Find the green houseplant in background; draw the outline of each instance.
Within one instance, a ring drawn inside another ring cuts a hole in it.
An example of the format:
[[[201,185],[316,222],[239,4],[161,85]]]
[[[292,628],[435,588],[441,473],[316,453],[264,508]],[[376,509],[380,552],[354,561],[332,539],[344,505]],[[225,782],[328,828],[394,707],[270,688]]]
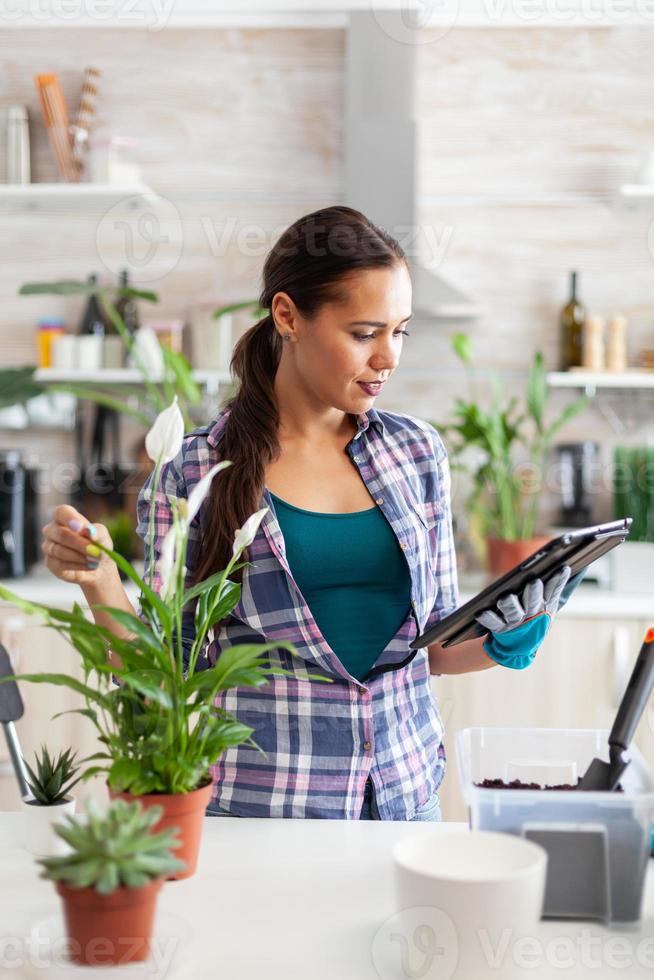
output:
[[[92,757],[98,764],[85,771],[85,778],[104,771],[111,792],[140,797],[146,805],[161,804],[165,809],[162,826],[180,825],[182,842],[180,855],[187,865],[183,877],[194,873],[204,812],[211,794],[210,767],[227,747],[245,742],[262,751],[252,739],[253,730],[213,702],[219,693],[238,686],[260,687],[268,682],[269,675],[290,673],[279,666],[271,665],[264,654],[281,648],[296,653],[293,643],[279,642],[237,645],[223,649],[213,667],[195,672],[195,666],[208,641],[208,632],[229,614],[240,600],[241,586],[228,576],[248,563],[238,563],[242,552],[251,544],[267,508],[255,512],[235,534],[232,556],[226,568],[189,588],[184,588],[189,529],[216,475],[232,462],[224,461],[211,468],[184,499],[169,498],[174,523],[162,542],[158,569],[162,585],[158,593],[153,590],[153,565],[146,582],[117,551],[96,544],[138,587],[140,594],[140,616],[107,606],[94,607],[105,611],[126,631],[124,639],[88,619],[77,603],[70,612],[30,602],[0,586],[0,597],[28,613],[39,616],[49,627],[66,636],[81,656],[85,681],[60,673],[25,674],[15,679],[66,686],[82,696],[86,705],[77,711],[92,720],[104,749]],[[157,417],[145,443],[156,462],[152,486],[157,486],[162,465],[178,454],[184,431],[182,416],[175,402]],[[182,640],[182,616],[192,612],[195,633],[185,670]],[[150,508],[150,554],[154,554],[154,508]],[[122,660],[122,667],[112,667],[108,661],[110,650]],[[312,679],[330,681],[315,674]]]
[[[70,957],[76,963],[97,966],[143,961],[149,955],[157,897],[166,877],[184,868],[183,862],[171,853],[180,845],[173,828],[154,833],[155,826],[161,815],[161,808],[144,809],[138,802],[113,801],[105,812],[101,812],[96,802],[91,799],[87,802],[85,821],[70,816],[54,829],[69,850],[61,856],[50,856],[39,861],[42,867],[41,877],[53,881],[63,904]]]
[[[31,767],[24,759],[27,775],[27,782],[31,795],[31,799],[23,799],[22,806],[25,819],[25,837],[27,849],[32,853],[40,856],[56,853],[62,849],[62,843],[54,831],[55,822],[66,814],[75,813],[75,800],[68,795],[81,778],[75,756],[70,748],[56,756],[51,756],[46,746],[42,746]]]
[[[487,409],[480,404],[472,362],[472,346],[467,334],[458,333],[453,337],[453,350],[466,367],[470,393],[468,401],[457,397],[454,412],[455,420],[438,426],[449,445],[454,468],[467,472],[472,479],[472,490],[467,503],[477,541],[487,543],[489,567],[494,574],[501,574],[535,550],[546,538],[536,535],[541,489],[540,478],[544,471],[553,438],[563,426],[588,404],[584,396],[567,405],[554,421],[547,423],[545,419],[548,399],[548,391],[543,356],[539,351],[535,354],[529,374],[523,404],[516,397],[505,399],[498,376],[492,375],[492,398]],[[463,459],[464,454],[477,457],[473,462]]]
[[[613,497],[614,515],[617,519],[631,516],[633,521],[628,539],[611,553],[612,587],[621,592],[651,594],[654,589],[654,447],[618,446],[614,448],[613,467]]]

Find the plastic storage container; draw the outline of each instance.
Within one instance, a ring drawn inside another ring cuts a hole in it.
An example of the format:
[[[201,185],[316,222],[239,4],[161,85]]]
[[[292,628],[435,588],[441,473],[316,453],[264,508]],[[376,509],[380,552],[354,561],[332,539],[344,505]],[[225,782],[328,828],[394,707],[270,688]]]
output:
[[[594,757],[608,761],[608,729],[556,729],[480,727],[461,730],[456,737],[456,751],[464,799],[469,808],[471,828],[512,833],[538,842],[548,851],[548,867],[543,916],[557,918],[591,918],[613,923],[634,922],[640,918],[645,878],[650,853],[652,820],[654,816],[654,783],[640,751],[633,745],[627,754],[631,761],[621,780],[624,793],[479,788],[475,784],[487,779],[517,780],[545,785],[576,784]]]

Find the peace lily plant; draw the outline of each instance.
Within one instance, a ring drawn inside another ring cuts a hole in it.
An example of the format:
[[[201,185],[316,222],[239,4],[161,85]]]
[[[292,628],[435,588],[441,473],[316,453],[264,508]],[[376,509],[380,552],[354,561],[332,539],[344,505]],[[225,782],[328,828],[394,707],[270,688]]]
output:
[[[222,650],[214,666],[195,673],[196,662],[207,641],[209,631],[230,613],[240,599],[241,586],[228,577],[249,562],[238,562],[242,553],[252,542],[267,508],[257,511],[235,532],[232,556],[226,568],[185,589],[186,561],[190,525],[207,495],[214,476],[232,463],[228,460],[214,465],[191,491],[187,499],[169,498],[173,524],[163,540],[158,568],[161,585],[158,594],[153,587],[153,561],[146,583],[123,557],[110,548],[97,545],[140,588],[140,615],[106,605],[93,606],[109,614],[128,634],[120,639],[105,627],[90,621],[76,602],[71,612],[29,602],[0,586],[0,597],[27,612],[41,617],[46,626],[67,637],[79,653],[84,671],[84,680],[62,673],[24,674],[15,679],[66,686],[83,697],[85,706],[74,710],[89,718],[96,728],[103,750],[90,757],[96,764],[85,771],[84,778],[105,771],[110,791],[140,796],[188,794],[210,786],[210,767],[227,747],[245,742],[262,751],[251,737],[254,730],[212,703],[219,692],[238,686],[260,687],[268,682],[268,675],[291,673],[267,662],[266,651],[282,648],[295,653],[294,644],[277,640],[270,643],[233,645]],[[151,487],[157,487],[162,467],[180,452],[185,426],[175,398],[171,405],[159,414],[147,436],[146,448],[155,465]],[[186,670],[182,662],[182,617],[186,609],[193,610],[195,633]],[[150,555],[154,555],[154,504],[149,519]],[[120,668],[109,663],[110,650],[123,662]]]

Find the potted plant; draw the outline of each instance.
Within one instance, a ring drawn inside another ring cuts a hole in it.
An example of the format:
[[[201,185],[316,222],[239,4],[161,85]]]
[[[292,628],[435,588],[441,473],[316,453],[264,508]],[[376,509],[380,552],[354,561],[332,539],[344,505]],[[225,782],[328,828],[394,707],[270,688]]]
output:
[[[650,592],[653,579],[654,557],[654,448],[646,446],[620,446],[615,446],[613,462],[613,494],[614,516],[620,518],[628,516],[633,519],[628,539],[611,553],[613,588],[622,592],[641,593]]]
[[[99,772],[106,773],[110,793],[138,797],[147,805],[160,804],[165,809],[160,826],[179,825],[182,843],[179,854],[188,867],[176,876],[185,877],[194,873],[205,809],[211,794],[210,767],[227,747],[245,742],[262,751],[252,739],[253,729],[239,722],[235,716],[213,704],[218,693],[239,686],[259,687],[267,683],[268,675],[290,673],[280,667],[271,666],[264,654],[273,649],[297,650],[290,641],[236,645],[222,650],[213,667],[195,673],[196,663],[207,642],[208,631],[229,614],[240,600],[241,586],[228,575],[249,563],[237,563],[242,553],[251,544],[267,507],[253,514],[235,534],[232,556],[225,569],[188,588],[184,587],[189,528],[217,473],[232,463],[225,460],[211,468],[184,499],[169,499],[174,523],[162,542],[159,573],[162,584],[159,593],[154,591],[152,564],[147,582],[114,550],[97,545],[140,589],[140,616],[107,606],[93,607],[107,612],[127,632],[123,638],[87,619],[77,603],[70,612],[27,601],[0,586],[0,596],[23,610],[40,616],[50,627],[67,636],[82,658],[85,681],[60,673],[24,674],[12,679],[64,685],[81,694],[86,703],[79,711],[94,723],[104,749],[90,758],[99,763],[85,771],[85,779]],[[152,486],[157,486],[162,464],[176,456],[181,446],[185,426],[175,400],[156,420],[146,440],[149,455],[156,461]],[[187,608],[193,615],[195,634],[186,669],[183,664],[182,617]],[[154,508],[150,509],[150,554],[154,554]],[[109,663],[110,651],[122,659],[121,668]],[[313,679],[331,681],[314,673]]]
[[[173,829],[153,832],[161,811],[154,807],[146,810],[137,802],[113,801],[103,814],[94,799],[87,801],[85,820],[69,816],[54,829],[68,848],[68,854],[40,859],[41,877],[53,881],[63,904],[70,959],[79,964],[102,966],[142,961],[149,955],[157,897],[166,876],[184,865],[172,852],[178,846]]]
[[[467,370],[471,400],[457,399],[454,412],[456,421],[439,426],[444,436],[449,436],[454,468],[471,474],[473,486],[468,502],[469,511],[478,533],[487,543],[488,564],[493,575],[501,575],[540,547],[549,538],[536,534],[542,475],[553,438],[563,425],[579,413],[589,401],[583,396],[566,406],[553,422],[545,424],[548,392],[543,356],[536,351],[527,381],[524,406],[514,397],[504,402],[500,380],[492,375],[493,396],[487,411],[479,403],[472,366],[472,348],[467,334],[458,333],[453,337],[453,349]],[[475,449],[477,458],[475,463],[461,462],[462,454]],[[520,460],[517,453],[518,448],[528,458]]]
[[[64,852],[64,845],[53,829],[55,822],[64,815],[75,813],[75,800],[69,796],[70,791],[83,776],[77,775],[79,768],[70,748],[56,756],[51,757],[46,747],[42,745],[40,754],[36,754],[33,768],[24,760],[27,776],[27,784],[32,796],[22,801],[26,819],[25,823],[26,847],[33,854],[39,856]]]

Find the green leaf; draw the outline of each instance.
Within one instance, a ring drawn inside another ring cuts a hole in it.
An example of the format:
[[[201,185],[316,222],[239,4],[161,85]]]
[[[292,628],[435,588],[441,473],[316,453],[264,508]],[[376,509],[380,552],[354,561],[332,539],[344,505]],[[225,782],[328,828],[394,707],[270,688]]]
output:
[[[247,300],[225,305],[218,308],[213,312],[212,317],[213,319],[217,319],[222,316],[230,313],[251,308],[254,310],[258,310],[258,300]]]
[[[452,344],[455,354],[466,364],[470,364],[472,360],[472,345],[469,337],[467,334],[459,332],[455,334],[452,340]]]
[[[162,707],[171,709],[173,705],[169,691],[161,685],[170,679],[160,671],[147,670],[116,671],[116,676],[120,677],[123,685],[142,694]]]
[[[162,624],[166,632],[170,633],[172,622],[172,617],[171,612],[168,607],[163,601],[138,574],[127,560],[120,554],[100,544],[95,545],[111,558],[140,589],[142,593],[146,596],[151,606],[155,608]]]
[[[97,283],[93,284],[86,281],[74,280],[58,280],[58,281],[47,283],[27,283],[22,285],[19,289],[19,295],[89,295],[98,290]]]
[[[588,406],[590,400],[586,397],[582,396],[564,408],[560,415],[546,430],[544,434],[544,441],[548,444],[553,437],[562,427],[566,423],[576,416]]]
[[[82,695],[89,700],[106,709],[109,705],[106,696],[75,678],[65,674],[47,673],[33,674],[8,675],[0,678],[0,684],[10,681],[25,681],[35,683],[48,683],[66,687]]]
[[[186,358],[180,353],[171,350],[170,348],[162,347],[162,351],[165,363],[175,379],[176,387],[179,393],[192,404],[198,404],[201,402],[202,394],[199,386],[192,377],[192,370]]]
[[[140,645],[154,655],[163,667],[168,666],[169,660],[166,649],[152,631],[140,618],[121,609],[115,607],[103,605],[93,605],[92,609],[106,612],[120,625],[134,634]]]
[[[52,282],[34,282],[23,284],[19,289],[19,295],[91,295],[101,293],[102,287],[97,283],[92,283],[87,281],[62,279]],[[130,287],[117,287],[115,292],[120,295],[127,295],[150,302],[158,302],[158,295],[150,291],[141,290]]]
[[[539,433],[543,432],[543,416],[548,397],[548,390],[543,356],[541,352],[536,352],[528,379],[526,396],[528,411],[533,420]]]
[[[58,392],[68,393],[78,398],[108,407],[118,412],[131,417],[145,426],[150,426],[152,419],[144,412],[126,402],[115,398],[100,390],[89,387],[82,383],[68,383],[60,382],[48,385],[48,390]]]
[[[23,404],[31,398],[39,396],[48,389],[33,380],[36,369],[33,365],[25,367],[9,368],[0,369],[0,407],[5,407]]]

